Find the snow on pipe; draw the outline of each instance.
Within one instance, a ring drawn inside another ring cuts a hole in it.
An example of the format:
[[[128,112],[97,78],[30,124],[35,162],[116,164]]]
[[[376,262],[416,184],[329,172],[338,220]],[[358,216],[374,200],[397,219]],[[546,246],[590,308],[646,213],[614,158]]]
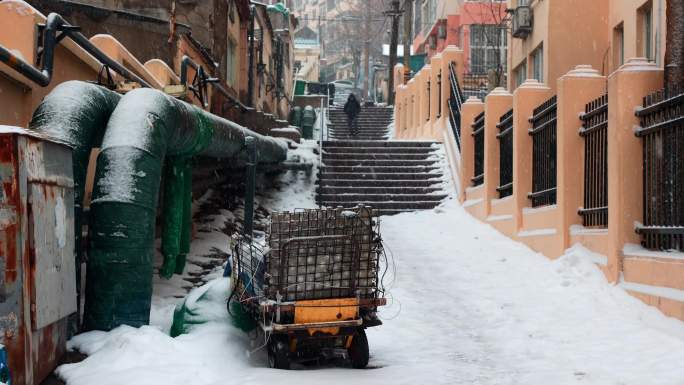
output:
[[[98,158],[91,210],[91,247],[88,266],[84,328],[107,330],[122,324],[136,326],[148,324],[152,289],[156,208],[163,163],[166,159],[172,162],[197,155],[219,158],[236,158],[245,150],[245,137],[254,137],[259,160],[263,163],[275,163],[284,161],[288,152],[284,141],[260,135],[243,127],[152,89],[136,89],[124,96],[109,119]],[[183,206],[173,205],[184,213],[189,187],[185,175],[183,191],[178,194],[183,200]],[[181,221],[189,223],[189,208]],[[166,230],[177,229],[177,225],[170,224]],[[168,242],[182,242],[176,238]],[[179,237],[184,237],[182,228]],[[189,232],[184,236],[189,241]]]
[[[73,164],[75,223],[75,240],[77,260],[82,261],[82,247],[81,243],[83,202],[86,177],[90,154],[93,147],[99,147],[103,137],[106,124],[120,99],[120,95],[103,87],[81,81],[67,81],[56,86],[43,100],[34,112],[29,128],[40,132],[71,147]],[[76,275],[77,283],[81,274]],[[81,264],[77,263],[78,273]]]

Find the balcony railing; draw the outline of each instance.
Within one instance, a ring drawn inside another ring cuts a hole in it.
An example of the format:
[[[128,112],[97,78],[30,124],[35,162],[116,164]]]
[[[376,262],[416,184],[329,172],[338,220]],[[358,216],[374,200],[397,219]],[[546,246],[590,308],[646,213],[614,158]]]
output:
[[[503,198],[512,195],[513,191],[513,108],[500,117],[500,122],[496,125],[500,132],[496,135],[499,141],[500,159],[499,176],[499,185],[497,189],[500,198]]]
[[[585,105],[585,114],[580,117],[583,122],[578,134],[584,138],[584,200],[583,207],[578,212],[582,217],[583,225],[587,227],[607,227],[608,221],[608,169],[607,165],[608,155],[607,137],[608,115],[608,95],[605,94]]]
[[[532,127],[529,131],[533,141],[533,151],[532,192],[528,194],[528,198],[532,200],[532,207],[537,207],[556,203],[557,178],[556,175],[557,152],[556,145],[557,132],[556,127],[557,99],[555,95],[534,109],[533,116],[529,121],[532,123]]]
[[[646,248],[661,250],[684,250],[684,90],[681,86],[668,92],[660,91],[644,97],[643,108],[637,111],[636,115],[641,119],[641,126],[635,134],[643,139],[643,225],[637,226],[637,231],[642,237],[642,243]]]
[[[472,179],[473,186],[481,185],[484,181],[484,140],[485,126],[484,122],[485,114],[483,112],[476,116],[472,125],[473,130],[472,135],[474,139],[474,176]]]

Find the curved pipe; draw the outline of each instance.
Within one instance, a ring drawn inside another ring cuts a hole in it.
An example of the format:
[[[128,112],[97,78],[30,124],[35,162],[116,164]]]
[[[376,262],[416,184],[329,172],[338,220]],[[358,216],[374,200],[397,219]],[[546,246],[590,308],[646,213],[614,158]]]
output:
[[[163,164],[166,158],[178,158],[202,155],[217,158],[235,158],[244,151],[246,136],[254,137],[260,162],[275,163],[285,160],[288,149],[284,141],[260,135],[233,123],[152,89],[135,89],[122,98],[108,122],[97,164],[96,178],[91,205],[91,249],[89,257],[84,328],[107,330],[122,324],[136,326],[148,324],[152,286],[156,209]]]
[[[56,86],[43,100],[34,112],[29,128],[34,130],[41,131],[52,138],[65,144],[72,148],[72,155],[74,190],[74,214],[76,257],[76,277],[77,287],[80,287],[80,268],[82,259],[82,249],[83,203],[87,171],[92,147],[99,147],[102,140],[106,124],[120,99],[120,95],[103,87],[80,81],[67,81]]]
[[[73,41],[103,64],[107,66],[122,76],[138,83],[144,87],[150,87],[149,83],[109,57],[78,31],[78,27],[71,25],[67,22],[57,13],[50,13],[47,18],[45,26],[44,35],[42,59],[43,65],[43,69],[38,69],[11,52],[10,50],[0,45],[0,61],[8,65],[15,70],[39,85],[45,87],[51,82],[53,70],[55,46],[64,38],[68,36]],[[62,33],[58,37],[57,33],[58,31]]]
[[[76,239],[77,255],[81,254],[81,238],[83,202],[87,169],[92,148],[98,147],[102,141],[105,126],[122,96],[104,87],[81,81],[67,81],[56,86],[43,100],[34,112],[29,128],[34,130],[41,131],[52,138],[65,144],[72,148],[74,186]]]

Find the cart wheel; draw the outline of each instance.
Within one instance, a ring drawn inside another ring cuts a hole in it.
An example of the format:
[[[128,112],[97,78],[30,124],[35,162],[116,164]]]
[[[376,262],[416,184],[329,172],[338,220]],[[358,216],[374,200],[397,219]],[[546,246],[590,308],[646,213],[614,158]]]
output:
[[[272,335],[269,340],[267,349],[268,351],[268,363],[270,368],[289,370],[290,368],[290,361],[288,356],[289,348],[286,336],[280,336]]]
[[[369,347],[367,338],[365,332],[364,328],[359,328],[353,338],[350,346],[348,350],[349,355],[353,368],[362,369],[366,367],[369,361]]]

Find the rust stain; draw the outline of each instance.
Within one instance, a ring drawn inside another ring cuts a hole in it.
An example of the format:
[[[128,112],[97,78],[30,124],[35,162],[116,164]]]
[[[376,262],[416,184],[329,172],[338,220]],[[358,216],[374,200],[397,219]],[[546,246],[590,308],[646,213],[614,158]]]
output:
[[[25,376],[26,372],[27,359],[26,350],[26,342],[27,334],[22,322],[20,321],[17,329],[13,332],[9,333],[6,329],[3,342],[7,348],[8,362],[12,371],[12,383],[17,384],[26,384],[27,380]]]

